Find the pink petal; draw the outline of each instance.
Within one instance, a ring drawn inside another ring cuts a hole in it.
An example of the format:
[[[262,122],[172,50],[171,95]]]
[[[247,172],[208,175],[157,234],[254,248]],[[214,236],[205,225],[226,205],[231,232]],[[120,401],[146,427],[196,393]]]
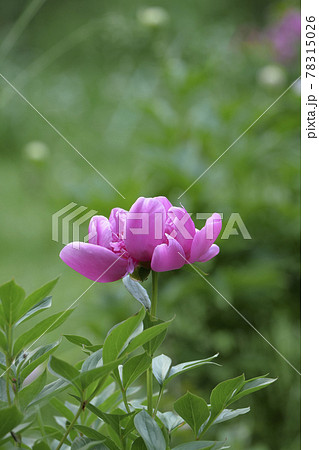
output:
[[[113,208],[111,211],[109,218],[110,225],[113,232],[118,235],[123,233],[125,228],[125,224],[127,211],[121,208]]]
[[[173,230],[170,234],[170,236],[176,239],[182,246],[184,250],[186,257],[189,256],[192,244],[193,238],[195,235],[195,226],[193,221],[188,213],[184,208],[176,207],[171,207],[168,212],[168,216],[173,223]]]
[[[163,243],[157,246],[154,251],[151,263],[151,267],[153,271],[159,272],[168,271],[178,269],[185,265],[186,261],[185,258],[185,254],[182,247],[176,240],[172,238],[168,238],[168,244]]]
[[[189,261],[192,263],[199,260],[209,249],[215,241],[219,234],[221,230],[222,224],[222,220],[219,214],[215,213],[206,221],[205,226],[201,230],[197,230],[192,243]]]
[[[218,254],[220,250],[218,246],[215,244],[213,244],[208,250],[207,252],[200,257],[197,261],[200,262],[204,262],[208,261],[214,257]]]
[[[90,220],[89,229],[89,243],[99,245],[104,247],[109,248],[109,244],[112,240],[112,232],[110,223],[108,219],[103,216],[95,216]]]
[[[60,258],[70,267],[85,277],[98,282],[111,282],[121,279],[126,274],[127,270],[128,261],[119,255],[114,253],[110,250],[100,246],[88,243],[75,242],[69,244],[63,248],[60,254]]]
[[[124,240],[127,251],[132,257],[138,261],[151,261],[153,252],[155,247],[163,242],[165,238],[165,230],[166,212],[162,202],[154,198],[148,198],[140,197],[132,206],[127,215],[125,234]]]
[[[163,204],[163,205],[166,211],[168,211],[172,206],[172,205],[168,199],[166,197],[162,196],[158,196],[154,198],[158,200]]]

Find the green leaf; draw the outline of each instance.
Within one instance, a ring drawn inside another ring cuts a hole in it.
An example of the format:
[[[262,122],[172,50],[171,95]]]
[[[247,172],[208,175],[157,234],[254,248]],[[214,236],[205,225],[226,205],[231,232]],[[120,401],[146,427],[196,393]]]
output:
[[[20,424],[23,418],[23,414],[18,410],[16,406],[12,405],[14,406],[10,406],[3,408],[0,409],[0,439],[4,436],[18,425]]]
[[[99,349],[99,350],[91,354],[84,362],[82,366],[81,371],[85,371],[90,370],[97,367],[99,365],[101,366],[103,363],[103,349]]]
[[[92,346],[92,343],[87,339],[83,337],[75,335],[69,335],[67,334],[63,336],[70,342],[83,348],[83,347],[88,346]]]
[[[49,282],[38,289],[28,296],[24,301],[19,312],[19,317],[23,316],[32,308],[50,294],[50,293],[57,282],[59,278],[59,277]]]
[[[211,414],[209,422],[213,422],[225,408],[229,404],[232,397],[236,391],[242,387],[245,381],[244,375],[239,376],[239,377],[221,382],[212,390],[210,398],[211,408]]]
[[[143,345],[144,349],[150,354],[153,355],[157,349],[161,344],[165,338],[167,331],[166,327],[164,330],[152,339]],[[160,319],[152,317],[150,313],[148,312],[147,312],[144,319],[144,328],[146,329],[151,328],[157,325],[164,323],[164,321]]]
[[[170,411],[162,413],[158,411],[157,416],[170,433],[171,432],[178,427],[184,423],[184,420],[179,416],[173,412]]]
[[[171,321],[167,321],[154,326],[145,330],[137,336],[134,338],[132,340],[125,349],[125,353],[127,354],[133,351],[150,341],[164,331],[165,331],[172,321],[173,319],[169,320]]]
[[[11,281],[4,284],[0,286],[0,298],[2,303],[3,311],[6,322],[10,325],[14,324],[17,319],[20,306],[25,296],[24,290],[13,281],[15,280],[11,280]]]
[[[141,437],[137,437],[139,438],[135,439],[132,445],[131,450],[147,450],[147,448],[142,438]]]
[[[145,314],[145,310],[141,309],[138,313],[117,325],[111,329],[107,336],[103,346],[103,362],[106,363],[113,361],[119,356],[123,348],[127,341],[143,319]]]
[[[7,349],[7,340],[5,335],[1,330],[0,332],[0,348],[3,349],[6,353]]]
[[[71,450],[91,450],[89,449],[96,450],[109,450],[108,448],[103,442],[99,441],[94,441],[88,438],[82,437],[77,437],[73,442],[71,448]]]
[[[86,371],[80,372],[79,379],[82,389],[86,389],[89,385],[98,379],[102,377],[107,377],[110,373],[113,370],[118,367],[118,365],[122,363],[124,360],[124,358],[113,361],[98,367]]]
[[[51,405],[65,417],[69,422],[72,422],[74,415],[73,413],[62,401],[55,397],[53,397],[50,401]]]
[[[55,374],[59,376],[73,385],[78,389],[81,394],[82,392],[82,386],[80,380],[80,372],[70,364],[64,361],[53,356],[51,356],[49,362],[49,369]]]
[[[151,306],[151,302],[149,298],[148,294],[146,290],[139,282],[135,280],[129,275],[128,275],[122,279],[124,285],[131,295],[145,307],[145,309],[150,310]]]
[[[228,409],[224,409],[218,417],[214,420],[213,425],[227,421],[237,417],[237,416],[245,414],[249,412],[250,411],[250,407],[246,407],[248,408],[243,408],[234,410]]]
[[[38,441],[33,445],[32,449],[35,450],[50,450],[50,448],[48,444],[44,441]]]
[[[144,352],[143,354],[135,356],[131,358],[125,363],[123,367],[122,379],[124,390],[130,385],[141,375],[148,369],[152,362],[152,358]]]
[[[154,419],[144,410],[143,410],[137,414],[134,419],[134,423],[136,428],[143,440],[148,450],[166,450],[166,444],[165,439],[160,428]]]
[[[75,425],[74,427],[80,431],[83,434],[93,441],[98,441],[101,443],[105,444],[109,450],[118,450],[118,448],[114,442],[108,437],[104,435],[96,430],[90,427],[83,425]]]
[[[61,342],[61,340],[54,343],[45,345],[37,348],[28,354],[27,356],[18,367],[18,371],[20,378],[20,383],[37,367],[49,358],[50,355],[57,349]]]
[[[2,375],[0,378],[0,402],[4,403],[4,406],[6,406],[8,401],[6,385],[6,381],[5,376]],[[14,393],[12,388],[9,384],[10,399],[13,400],[14,398]]]
[[[107,424],[110,425],[117,435],[120,436],[121,434],[121,421],[132,415],[133,413],[128,414],[122,413],[124,414],[111,414],[103,412],[103,411],[95,406],[91,403],[88,403],[86,406],[89,410]],[[80,401],[79,397],[73,396],[79,401]]]
[[[154,375],[158,382],[161,386],[163,385],[166,378],[170,369],[172,362],[171,358],[163,354],[162,354],[154,358],[153,357],[152,366],[152,370]]]
[[[21,317],[19,319],[16,323],[16,325],[18,325],[27,320],[33,317],[39,313],[51,307],[52,303],[52,297],[50,296],[43,299],[33,307],[25,314]]]
[[[231,401],[227,404],[231,404],[243,397],[248,395],[254,392],[256,392],[268,386],[277,380],[278,379],[274,379],[262,377],[260,378],[256,378],[249,380],[245,381],[244,385],[239,389],[241,390],[237,390],[235,394],[231,399]]]
[[[31,402],[41,391],[45,385],[47,374],[45,369],[33,382],[32,382],[25,387],[21,390],[19,392],[19,403],[22,409],[26,409],[26,408]]]
[[[171,380],[176,376],[180,374],[201,366],[213,364],[218,365],[217,363],[210,362],[219,355],[218,354],[218,353],[213,356],[205,359],[192,361],[187,362],[176,365],[177,366],[172,366],[165,380],[164,379],[164,384],[165,386],[167,382]]]
[[[225,440],[224,442],[220,441],[193,441],[195,442],[190,442],[185,444],[181,444],[176,447],[173,448],[173,450],[220,450],[230,448],[230,446],[225,445]]]
[[[94,429],[93,428],[82,425],[74,425],[74,428],[78,429],[80,432],[89,438],[96,441],[104,441],[106,438],[107,437]]]
[[[174,404],[174,408],[177,413],[187,422],[194,432],[195,437],[197,437],[199,429],[204,422],[208,419],[209,415],[209,410],[207,405],[204,399],[189,392],[186,393],[186,394],[177,400]]]
[[[47,400],[51,397],[56,395],[60,392],[67,388],[69,386],[69,382],[64,381],[66,380],[59,379],[45,386],[39,394],[29,405],[29,406],[33,405],[38,404],[45,400],[47,403]]]
[[[16,355],[31,342],[37,341],[43,335],[47,333],[52,331],[60,326],[68,317],[72,313],[73,309],[70,309],[64,312],[57,313],[47,318],[40,322],[35,326],[30,329],[26,332],[19,336],[14,345],[14,349],[13,351],[14,355]]]

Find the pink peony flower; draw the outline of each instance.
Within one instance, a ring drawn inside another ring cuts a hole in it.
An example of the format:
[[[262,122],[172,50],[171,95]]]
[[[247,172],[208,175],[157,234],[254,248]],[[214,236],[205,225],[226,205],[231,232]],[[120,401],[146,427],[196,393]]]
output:
[[[147,198],[139,197],[128,212],[120,208],[112,209],[109,219],[102,216],[94,216],[91,220],[89,226],[89,243],[72,242],[62,249],[60,256],[63,261],[73,269],[91,280],[102,282],[110,282],[115,281],[134,271],[139,266],[158,272],[178,269],[187,263],[202,262],[208,261],[219,253],[219,247],[214,243],[220,232],[222,224],[221,216],[215,213],[207,220],[205,225],[201,230],[197,230],[190,216],[183,207],[173,207],[167,198],[163,197]]]

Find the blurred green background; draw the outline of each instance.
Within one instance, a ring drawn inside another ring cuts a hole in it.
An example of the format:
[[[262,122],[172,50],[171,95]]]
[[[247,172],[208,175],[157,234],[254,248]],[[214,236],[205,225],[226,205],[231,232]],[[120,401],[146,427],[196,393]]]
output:
[[[51,216],[72,201],[107,216],[112,207],[119,206],[128,209],[138,196],[166,195],[176,206],[180,201],[191,212],[223,212],[225,226],[232,212],[239,213],[253,239],[244,241],[240,233],[219,241],[221,255],[200,267],[209,273],[208,279],[299,371],[300,363],[299,259],[300,171],[300,91],[298,82],[178,201],[180,194],[299,76],[298,34],[291,25],[279,26],[288,14],[298,14],[298,2],[235,0],[151,1],[15,0],[11,2],[0,1],[0,71],[127,199],[122,198],[1,79],[0,86],[1,217],[0,221],[1,283],[13,277],[29,292],[59,274],[63,274],[54,293],[54,308],[59,311],[70,305],[92,283],[64,265],[58,256],[63,243],[51,240]],[[203,358],[218,352],[222,367],[203,368],[179,379],[172,394],[179,395],[188,389],[208,399],[210,390],[218,381],[244,373],[249,377],[268,373],[279,381],[241,404],[252,406],[252,413],[221,426],[211,437],[219,439],[226,437],[234,450],[299,450],[299,414],[300,376],[197,274],[181,270],[160,275],[159,317],[177,316],[163,350],[177,362]],[[110,326],[138,310],[138,305],[125,290],[121,282],[95,285],[80,299],[76,310],[64,326],[68,333],[81,333],[97,343],[101,342]],[[289,59],[280,53],[272,40],[275,29],[290,52]],[[60,349],[60,357],[75,358],[73,348],[65,343]],[[81,228],[82,237],[87,233],[87,221]]]

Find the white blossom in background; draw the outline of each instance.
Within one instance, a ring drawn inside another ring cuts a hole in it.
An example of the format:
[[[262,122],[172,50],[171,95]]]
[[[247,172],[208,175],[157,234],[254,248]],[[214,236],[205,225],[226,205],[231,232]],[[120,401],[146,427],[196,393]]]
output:
[[[137,17],[139,21],[139,22],[145,26],[152,27],[159,27],[165,25],[169,20],[169,15],[168,13],[164,8],[160,7],[149,7],[147,8],[142,9],[137,13]]]
[[[286,75],[284,71],[280,66],[276,65],[267,65],[260,69],[257,73],[257,80],[261,85],[269,87],[280,87],[284,85],[286,81]]]
[[[49,157],[50,152],[48,147],[44,142],[40,141],[29,141],[24,148],[24,153],[27,159],[34,162],[41,162],[45,160]]]

